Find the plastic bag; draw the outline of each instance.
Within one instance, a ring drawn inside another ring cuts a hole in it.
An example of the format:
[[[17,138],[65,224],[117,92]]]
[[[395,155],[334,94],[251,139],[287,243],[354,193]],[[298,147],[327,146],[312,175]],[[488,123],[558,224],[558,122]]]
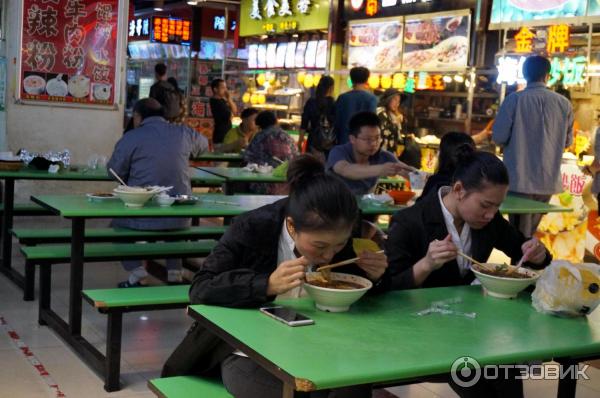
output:
[[[538,280],[532,296],[532,303],[535,309],[540,312],[569,317],[582,316],[591,313],[600,303],[600,265],[588,263],[574,264],[567,261],[553,261]]]

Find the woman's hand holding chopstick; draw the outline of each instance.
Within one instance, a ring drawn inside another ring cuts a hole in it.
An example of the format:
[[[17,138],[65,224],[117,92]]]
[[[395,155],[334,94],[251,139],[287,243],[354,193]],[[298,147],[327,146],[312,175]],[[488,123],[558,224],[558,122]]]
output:
[[[301,285],[304,281],[306,268],[310,265],[308,261],[304,256],[296,259],[282,262],[273,273],[269,276],[267,290],[267,295],[272,296],[285,293]]]
[[[381,278],[388,266],[387,257],[383,251],[373,252],[363,251],[356,262],[357,265],[366,272],[368,278],[373,281],[377,281]]]

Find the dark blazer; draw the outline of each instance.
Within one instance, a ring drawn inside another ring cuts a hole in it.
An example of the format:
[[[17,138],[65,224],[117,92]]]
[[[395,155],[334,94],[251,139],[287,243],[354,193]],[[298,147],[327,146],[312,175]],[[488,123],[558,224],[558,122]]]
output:
[[[386,247],[386,253],[388,257],[391,286],[394,289],[416,288],[412,270],[413,265],[425,256],[430,242],[436,239],[443,240],[448,234],[439,200],[437,193],[432,191],[420,201],[411,207],[397,212],[391,220]],[[472,257],[478,261],[485,262],[494,248],[501,250],[511,258],[513,264],[520,259],[522,255],[521,246],[527,239],[515,228],[506,221],[498,211],[491,223],[479,230],[472,230]],[[439,269],[431,273],[421,286],[426,287],[439,287],[463,285],[471,284],[475,275],[469,270],[463,278],[460,274],[457,262],[453,260],[445,264]],[[525,263],[527,267],[540,268],[550,263],[551,255],[547,252],[546,259],[541,267],[530,263]]]

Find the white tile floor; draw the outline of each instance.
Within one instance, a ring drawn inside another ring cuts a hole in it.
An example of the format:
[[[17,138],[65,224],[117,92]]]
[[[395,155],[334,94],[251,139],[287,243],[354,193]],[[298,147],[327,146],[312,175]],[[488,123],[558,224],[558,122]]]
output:
[[[104,391],[102,382],[50,329],[37,325],[37,302],[22,302],[22,292],[0,275],[0,315],[40,361],[66,397],[153,397],[146,386],[147,380],[158,377],[163,363],[181,339],[191,321],[182,310],[128,314],[124,318],[123,352],[122,361],[122,391],[109,394]],[[0,398],[23,398],[56,397],[43,379],[9,337],[0,327]],[[126,274],[117,263],[87,265],[84,287],[89,288],[103,288],[115,286],[117,282],[125,278]],[[446,384],[422,383],[388,389],[395,395],[405,398],[437,397],[448,398],[456,396]],[[104,351],[106,318],[84,303],[83,333],[99,350]],[[67,267],[57,265],[53,274],[53,305],[65,317],[68,281]],[[600,370],[591,368],[588,373],[592,380],[579,382],[577,398],[600,398]],[[556,396],[556,382],[551,381],[533,381],[525,383],[526,397],[531,398]],[[15,244],[13,264],[22,269],[23,261]],[[18,220],[19,225],[31,225],[31,220]],[[56,226],[56,219],[50,219],[48,225]]]

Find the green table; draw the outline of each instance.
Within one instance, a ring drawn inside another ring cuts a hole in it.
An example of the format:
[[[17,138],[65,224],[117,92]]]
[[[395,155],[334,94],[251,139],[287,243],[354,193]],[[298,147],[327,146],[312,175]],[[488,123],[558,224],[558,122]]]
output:
[[[239,163],[243,162],[243,155],[239,153],[223,153],[211,152],[207,152],[195,157],[189,160],[196,161],[219,162]]]
[[[275,177],[272,173],[258,173],[247,171],[240,167],[204,167],[199,167],[200,170],[210,173],[225,179],[224,190],[227,195],[233,195],[235,192],[235,183],[239,183],[243,182],[248,183],[286,183],[286,177]]]
[[[553,205],[533,200],[508,195],[500,207],[500,212],[504,214],[531,214],[540,213],[563,212],[573,212],[572,208]]]
[[[284,382],[284,397],[293,397],[293,390],[308,391],[371,383],[388,383],[412,381],[423,377],[450,373],[453,362],[468,355],[483,365],[520,363],[535,360],[594,358],[600,356],[600,319],[591,317],[569,319],[540,314],[533,309],[529,295],[525,293],[515,300],[503,300],[483,296],[480,286],[459,287],[397,291],[378,296],[364,297],[346,313],[329,313],[316,310],[311,299],[287,300],[278,303],[291,307],[315,320],[315,325],[292,328],[267,317],[255,309],[238,309],[201,305],[189,306],[188,313],[194,318],[233,347],[240,350]],[[454,309],[478,314],[475,319],[460,316],[435,314],[417,317],[416,312],[430,307],[432,301],[461,298],[463,303],[450,305]]]
[[[4,208],[1,234],[2,238],[2,264],[0,271],[10,279],[19,285],[23,286],[24,282],[19,273],[15,273],[12,267],[11,261],[12,257],[12,240],[10,239],[10,231],[13,227],[14,209],[14,188],[15,180],[44,180],[67,181],[112,181],[115,179],[108,175],[106,169],[102,168],[91,170],[84,166],[74,165],[67,169],[62,169],[57,173],[50,173],[46,171],[25,167],[17,171],[8,171],[0,170],[0,179],[4,179],[4,191],[3,200]],[[191,167],[189,170],[191,181],[193,186],[221,186],[226,180],[213,174]]]

